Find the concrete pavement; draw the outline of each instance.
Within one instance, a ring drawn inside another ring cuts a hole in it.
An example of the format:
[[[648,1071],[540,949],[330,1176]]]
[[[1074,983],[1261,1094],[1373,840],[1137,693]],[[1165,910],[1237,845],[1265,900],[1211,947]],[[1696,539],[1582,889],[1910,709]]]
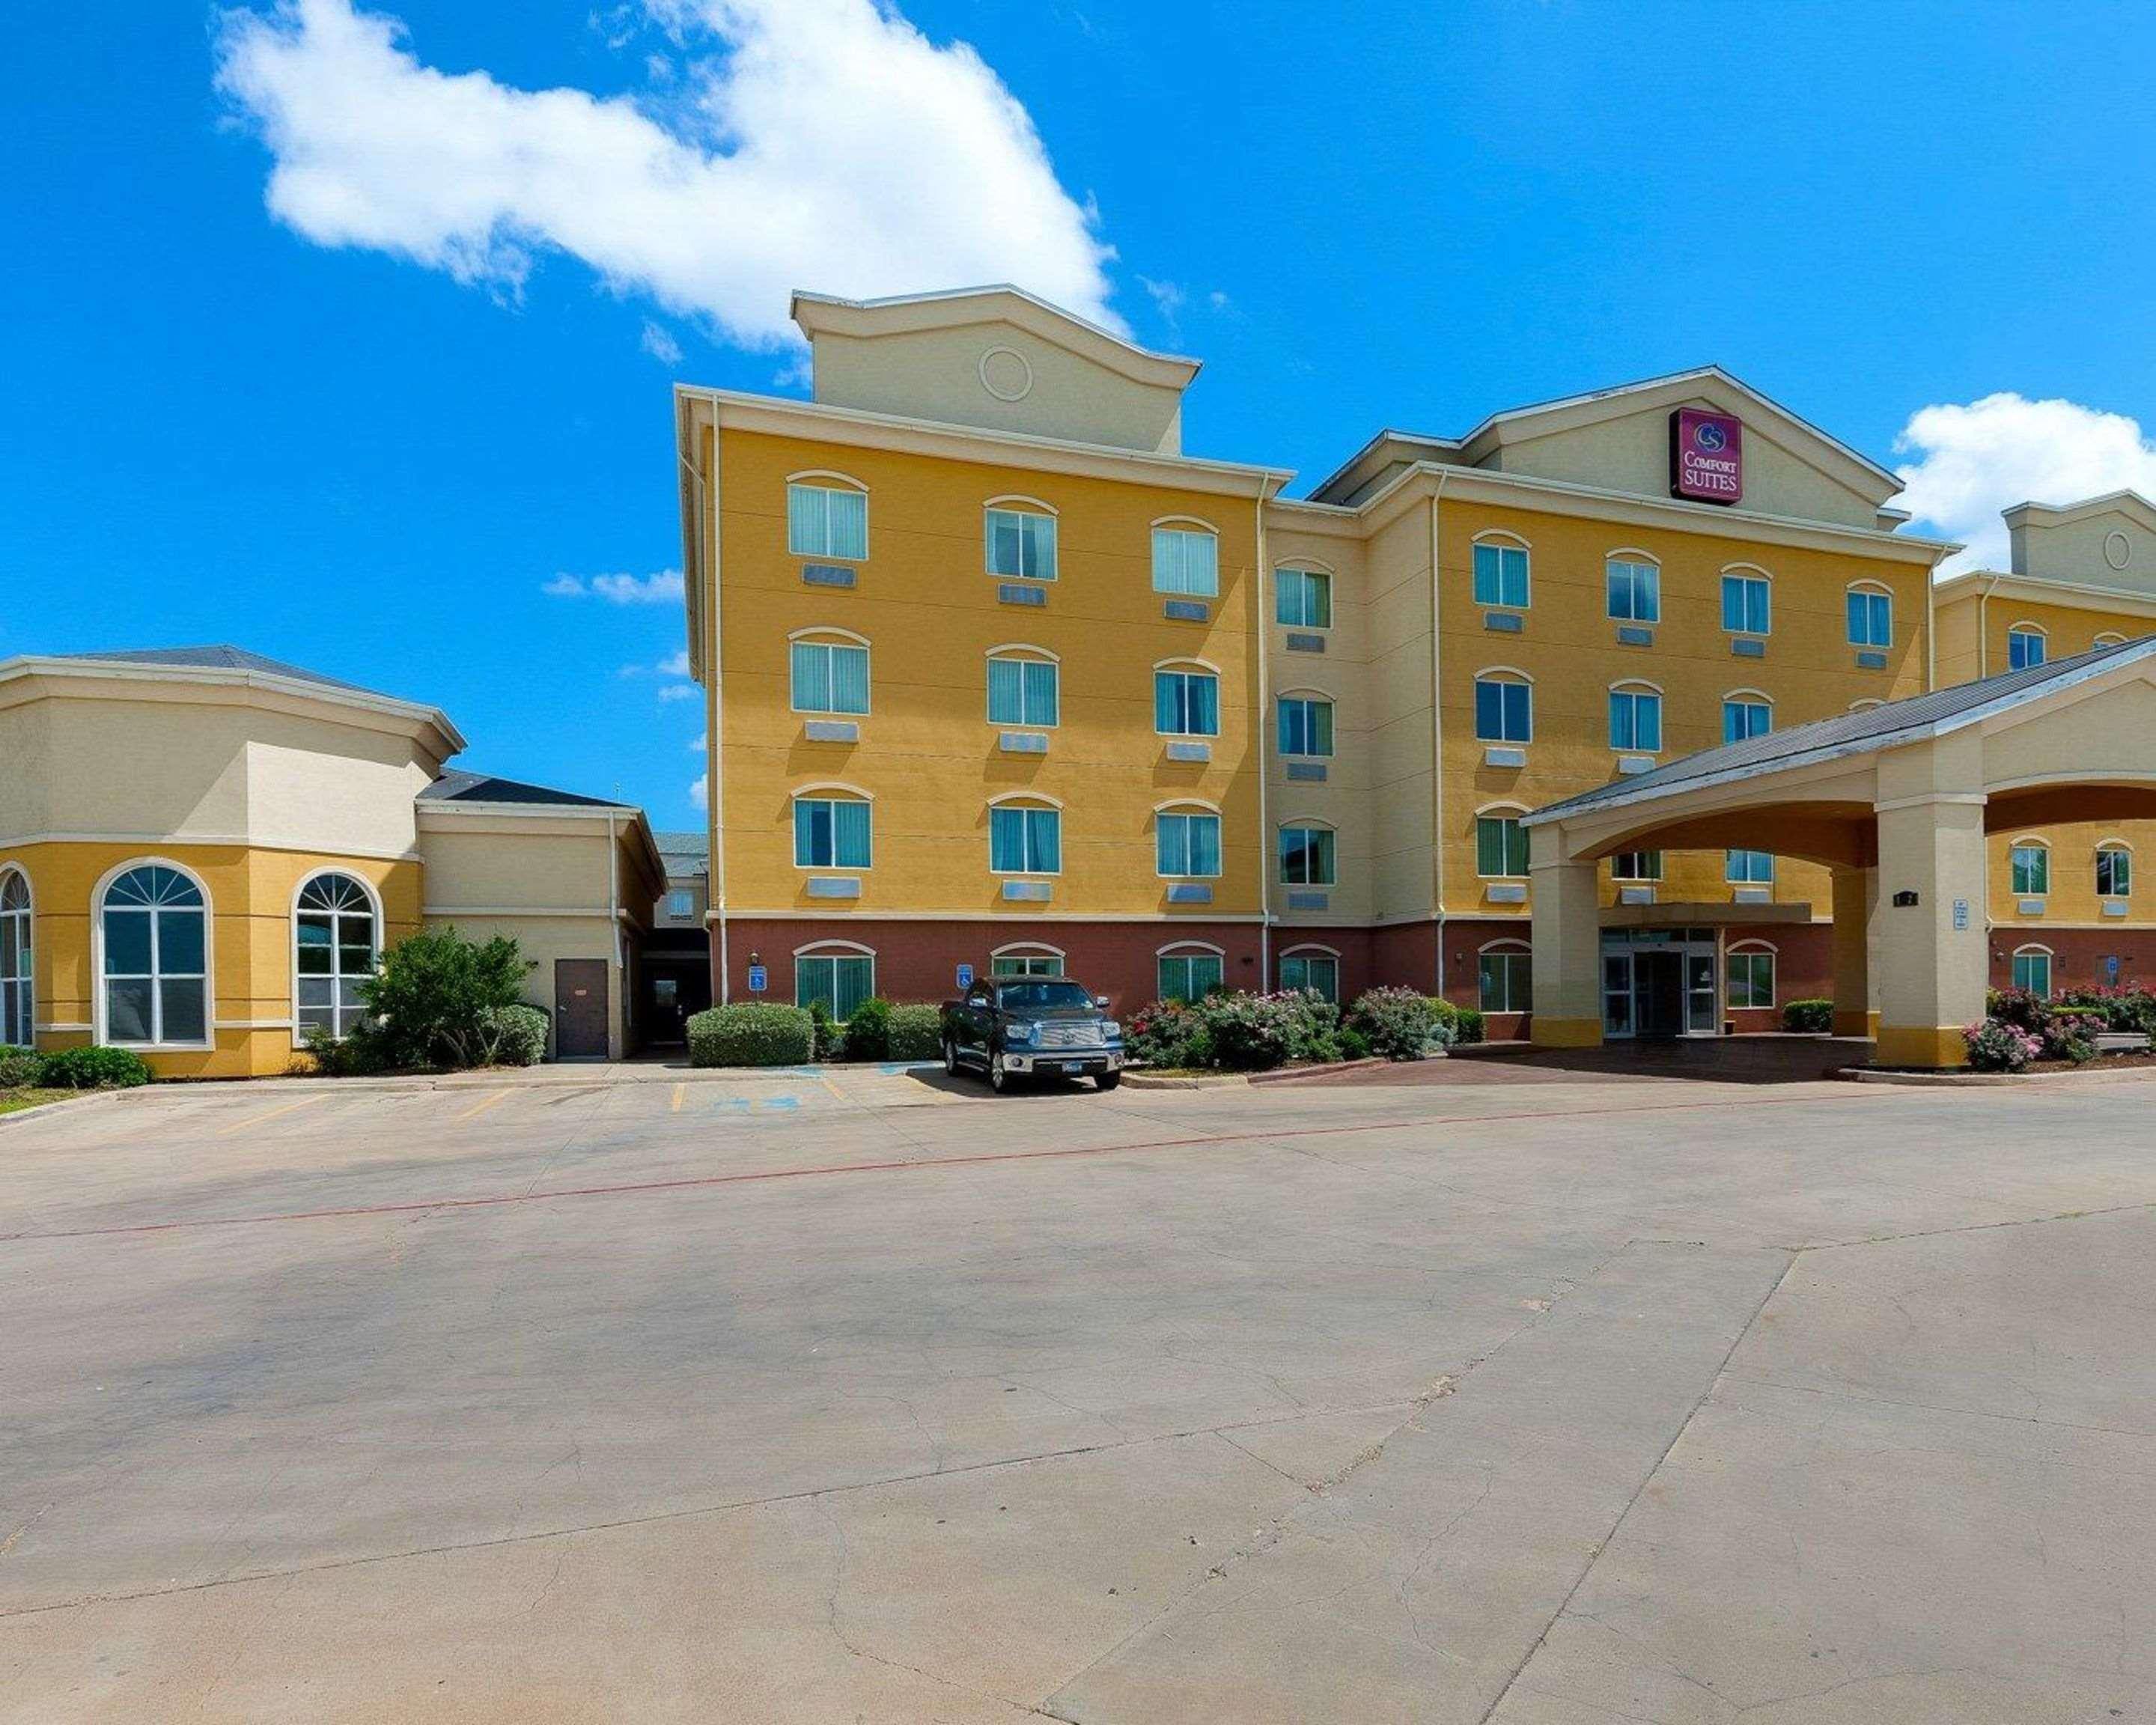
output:
[[[418,1092],[156,1091],[10,1133],[0,1226],[0,1717],[27,1719],[1460,1720],[2095,1720],[2156,1717],[2155,1399],[2147,1275],[2156,1184],[2144,1084],[2025,1094],[1554,1079],[1015,1099],[902,1073],[723,1089],[652,1084]]]

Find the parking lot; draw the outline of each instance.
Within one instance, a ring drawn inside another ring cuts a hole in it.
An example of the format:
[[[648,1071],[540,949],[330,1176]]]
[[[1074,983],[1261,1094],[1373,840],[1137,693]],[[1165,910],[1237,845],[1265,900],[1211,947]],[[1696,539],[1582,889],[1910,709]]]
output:
[[[887,1068],[692,1082],[656,1073],[412,1091],[275,1084],[139,1093],[0,1127],[0,1716],[26,1720],[1500,1721],[1500,1725],[2156,1719],[2156,1086],[2140,1079],[1978,1091],[1420,1069],[1409,1083],[990,1096],[978,1082]]]

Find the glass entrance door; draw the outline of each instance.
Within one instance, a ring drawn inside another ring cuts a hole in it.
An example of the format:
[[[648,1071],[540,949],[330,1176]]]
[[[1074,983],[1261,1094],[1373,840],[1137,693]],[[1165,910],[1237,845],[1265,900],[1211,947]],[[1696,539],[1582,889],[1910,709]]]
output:
[[[1714,932],[1711,928],[1605,930],[1602,937],[1601,970],[1604,1034],[1606,1040],[1713,1035],[1720,1029],[1718,972]]]
[[[1630,951],[1604,951],[1602,960],[1604,1030],[1605,1039],[1630,1039],[1635,1034],[1633,1006],[1633,961]]]
[[[1686,984],[1686,1033],[1694,1035],[1713,1035],[1719,1031],[1715,954],[1711,948],[1704,952],[1688,948],[1684,958]]]

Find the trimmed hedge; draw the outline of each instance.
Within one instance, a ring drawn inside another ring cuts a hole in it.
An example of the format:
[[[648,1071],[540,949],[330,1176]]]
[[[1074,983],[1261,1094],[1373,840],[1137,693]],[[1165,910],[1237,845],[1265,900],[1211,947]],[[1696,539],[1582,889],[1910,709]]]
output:
[[[1449,1046],[1453,1040],[1455,1027],[1440,1018],[1430,999],[1409,988],[1387,987],[1370,989],[1354,1001],[1347,1021],[1368,1039],[1374,1055],[1393,1061],[1419,1060],[1431,1045]]]
[[[1476,1044],[1483,1042],[1486,1034],[1486,1017],[1480,1009],[1458,1006],[1439,997],[1430,997],[1430,1005],[1435,1022],[1450,1028],[1452,1034],[1446,1040],[1448,1045]]]
[[[773,1003],[738,1003],[711,1009],[691,1016],[685,1026],[692,1066],[778,1065],[807,1064],[815,1054],[815,1033],[810,1014],[803,1009]]]
[[[490,1044],[489,1063],[504,1065],[528,1066],[540,1062],[545,1056],[550,1023],[548,1014],[540,1008],[521,1004],[495,1008],[486,1014],[484,1034]]]
[[[0,1045],[0,1089],[29,1086],[34,1081],[41,1057],[31,1049],[9,1045]]]
[[[131,1050],[105,1046],[85,1046],[49,1052],[39,1056],[35,1076],[36,1084],[44,1088],[85,1090],[136,1087],[150,1083],[153,1074],[146,1063]]]
[[[942,1050],[942,1011],[938,1005],[926,1004],[904,1004],[894,1005],[890,1011],[887,1058],[895,1061],[925,1061],[939,1058]]]
[[[1825,1034],[1832,1029],[1834,1003],[1831,999],[1808,999],[1786,1002],[1781,1012],[1784,1030],[1793,1034]]]
[[[844,1024],[839,1057],[853,1061],[880,1061],[889,1058],[892,1004],[881,997],[870,997],[859,1003]]]

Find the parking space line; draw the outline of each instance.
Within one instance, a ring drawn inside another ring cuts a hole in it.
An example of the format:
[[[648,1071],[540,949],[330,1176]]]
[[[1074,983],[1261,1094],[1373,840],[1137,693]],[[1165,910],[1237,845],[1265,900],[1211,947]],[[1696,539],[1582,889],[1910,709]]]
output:
[[[677,1114],[682,1111],[686,1094],[686,1084],[678,1081],[673,1087],[670,1111]]]
[[[476,1118],[509,1097],[514,1092],[507,1088],[494,1093],[454,1117],[454,1123],[460,1123]]]
[[[305,1096],[260,1114],[249,1117],[231,1123],[218,1130],[216,1137],[228,1136],[286,1116],[327,1099],[324,1093]]]

